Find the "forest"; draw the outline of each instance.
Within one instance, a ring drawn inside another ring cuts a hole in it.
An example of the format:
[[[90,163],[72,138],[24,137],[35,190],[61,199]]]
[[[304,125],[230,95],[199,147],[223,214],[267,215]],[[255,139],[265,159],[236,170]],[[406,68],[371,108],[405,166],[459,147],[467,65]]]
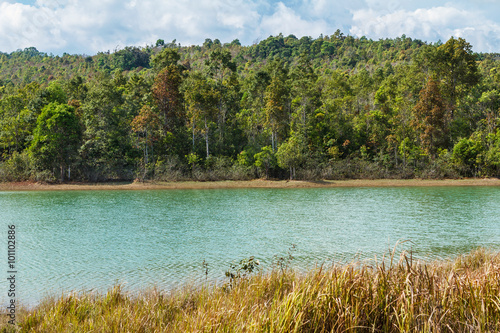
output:
[[[238,40],[223,44],[218,40],[206,39],[203,45],[184,46],[162,40],[144,47],[127,47],[94,55],[46,54],[32,47],[10,53],[0,53],[0,181],[64,182],[69,181],[95,182],[123,180],[152,181],[277,179],[431,178],[500,177],[500,54],[476,53],[465,39],[452,37],[446,42],[429,43],[403,36],[392,39],[374,40],[349,36],[338,30],[333,34],[319,37],[273,36],[249,46],[242,46]]]

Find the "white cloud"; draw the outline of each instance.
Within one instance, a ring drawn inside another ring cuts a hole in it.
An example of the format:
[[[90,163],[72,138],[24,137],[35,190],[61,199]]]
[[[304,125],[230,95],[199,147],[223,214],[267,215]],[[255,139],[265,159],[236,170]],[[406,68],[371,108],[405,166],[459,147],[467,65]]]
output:
[[[33,46],[35,41],[40,45],[45,45],[46,48],[60,48],[65,46],[65,42],[60,38],[61,34],[59,27],[59,20],[52,10],[45,8],[36,8],[31,6],[15,3],[0,3],[0,44],[6,51],[10,51],[21,48]]]
[[[425,41],[436,41],[440,39],[444,42],[452,36],[464,38],[473,45],[475,51],[481,51],[490,52],[498,49],[500,45],[498,38],[490,38],[500,33],[500,25],[484,17],[481,12],[455,8],[450,6],[442,6],[425,9],[418,9],[413,11],[399,10],[385,14],[380,14],[372,10],[360,9],[353,13],[353,25],[349,32],[356,36],[366,36],[370,38],[379,38],[396,37],[405,34],[410,37],[421,39]]]
[[[323,19],[319,19],[312,21],[308,21],[303,19],[290,8],[286,7],[282,2],[278,2],[275,11],[272,15],[263,17],[260,26],[261,35],[267,36],[282,33],[285,35],[294,34],[298,36],[309,36],[316,37],[329,30],[328,25]]]
[[[87,53],[110,50],[128,45],[144,45],[154,43],[158,37],[168,40],[176,39],[183,44],[200,43],[206,38],[217,38],[230,41],[257,29],[260,17],[254,4],[240,0],[201,0],[174,1],[147,0],[141,1],[131,0],[123,2],[119,0],[67,0],[37,0],[36,5],[25,5],[17,3],[0,2],[0,50],[6,52],[29,46],[34,46],[43,51]]]
[[[175,39],[183,45],[200,44],[207,38],[217,38],[226,43],[238,37],[243,44],[249,44],[256,39],[278,34],[316,37],[322,34],[331,34],[339,28],[345,33],[377,39],[405,35],[429,41],[446,40],[452,35],[466,38],[474,47],[475,51],[500,51],[499,3],[495,0],[481,0],[445,2],[451,0],[421,0],[417,2],[409,0],[244,0],[23,0],[0,0],[0,51],[9,52],[32,45],[42,51],[60,54],[64,52],[93,54],[99,51],[113,50],[117,47],[152,44],[159,38],[169,41]]]

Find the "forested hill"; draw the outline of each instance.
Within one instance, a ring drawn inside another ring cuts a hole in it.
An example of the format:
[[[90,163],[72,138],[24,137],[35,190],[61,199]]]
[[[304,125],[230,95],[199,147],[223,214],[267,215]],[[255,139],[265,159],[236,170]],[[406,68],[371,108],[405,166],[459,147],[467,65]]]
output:
[[[66,180],[99,181],[118,179],[148,179],[167,180],[196,179],[247,179],[259,177],[314,179],[496,176],[500,176],[500,58],[498,54],[476,54],[466,40],[453,38],[444,43],[431,44],[405,37],[375,41],[347,36],[338,31],[334,35],[315,38],[278,35],[249,46],[241,46],[238,40],[225,44],[208,38],[202,46],[183,46],[161,40],[146,48],[131,47],[95,55],[48,55],[33,48],[0,54],[0,180],[62,181]]]

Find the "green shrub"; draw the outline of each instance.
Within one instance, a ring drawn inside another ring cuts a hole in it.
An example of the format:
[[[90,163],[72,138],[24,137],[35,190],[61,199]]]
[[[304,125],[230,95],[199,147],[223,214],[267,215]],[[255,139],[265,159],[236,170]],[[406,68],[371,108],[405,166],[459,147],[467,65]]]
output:
[[[30,156],[24,152],[20,153],[14,152],[9,159],[0,165],[0,181],[26,181],[32,179],[32,162]]]

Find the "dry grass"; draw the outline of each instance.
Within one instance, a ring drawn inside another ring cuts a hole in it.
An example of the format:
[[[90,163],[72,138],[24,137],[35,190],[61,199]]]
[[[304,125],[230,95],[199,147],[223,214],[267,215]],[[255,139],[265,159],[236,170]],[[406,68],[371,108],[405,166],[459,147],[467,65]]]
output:
[[[453,260],[428,263],[412,262],[406,253],[402,254],[398,262],[393,264],[355,264],[316,269],[305,275],[288,270],[283,272],[279,270],[255,275],[238,281],[232,288],[214,287],[191,288],[169,294],[156,290],[144,293],[139,296],[130,296],[117,286],[104,295],[74,295],[46,301],[28,313],[19,314],[19,331],[25,332],[279,332],[500,332],[500,254],[480,249]]]

